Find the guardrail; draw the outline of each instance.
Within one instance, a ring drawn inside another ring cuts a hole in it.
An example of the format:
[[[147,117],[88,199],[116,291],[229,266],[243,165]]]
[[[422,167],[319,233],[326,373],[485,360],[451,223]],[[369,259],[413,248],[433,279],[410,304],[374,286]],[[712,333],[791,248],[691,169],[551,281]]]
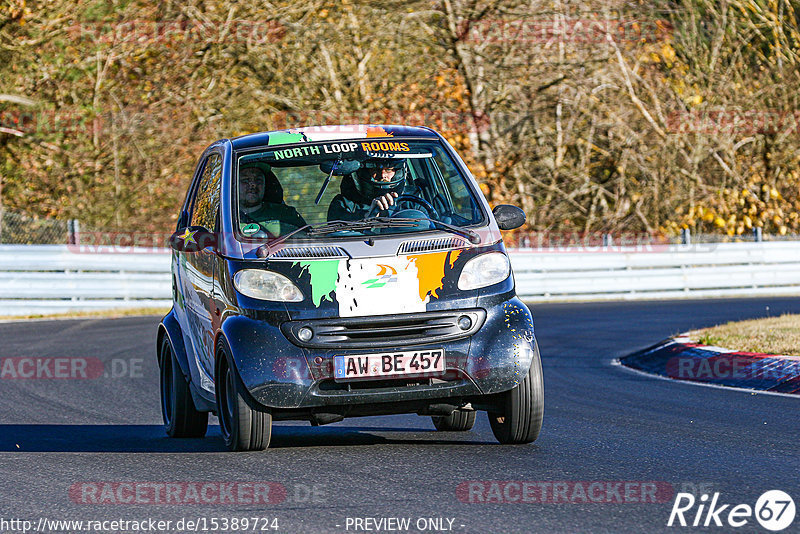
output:
[[[168,252],[144,253],[80,253],[66,245],[0,245],[0,316],[12,316],[61,313],[102,309],[115,309],[171,306],[170,256]]]
[[[526,301],[576,300],[617,300],[723,296],[800,295],[800,242],[737,243],[627,247],[597,247],[578,250],[572,248],[531,250],[519,249],[510,251],[518,294]],[[64,245],[0,245],[0,316],[43,314],[115,308],[164,307],[171,306],[170,257],[167,251],[137,253],[135,249],[128,249],[127,253],[81,253]]]
[[[800,295],[800,242],[796,241],[750,243],[712,243],[692,245],[659,245],[631,247],[591,247],[581,250],[565,249],[515,250],[510,255],[518,293],[524,300],[606,300],[659,299],[664,298],[775,295]]]

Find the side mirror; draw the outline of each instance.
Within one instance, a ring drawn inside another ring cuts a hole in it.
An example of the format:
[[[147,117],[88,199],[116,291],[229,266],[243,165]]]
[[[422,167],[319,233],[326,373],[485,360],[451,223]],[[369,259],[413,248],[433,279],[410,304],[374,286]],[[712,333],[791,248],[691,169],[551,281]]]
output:
[[[497,205],[493,210],[493,214],[497,222],[498,226],[501,230],[512,230],[518,228],[526,222],[526,216],[523,210],[516,206],[510,205]]]
[[[191,226],[179,230],[175,232],[170,236],[169,243],[170,247],[175,250],[181,252],[196,252],[212,246],[216,251],[217,239],[216,235],[205,228],[201,226]]]

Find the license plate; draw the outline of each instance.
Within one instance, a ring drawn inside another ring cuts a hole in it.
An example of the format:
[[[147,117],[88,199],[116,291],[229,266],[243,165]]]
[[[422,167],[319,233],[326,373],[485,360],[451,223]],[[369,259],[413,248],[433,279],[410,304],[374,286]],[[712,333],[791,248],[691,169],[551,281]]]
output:
[[[445,369],[444,349],[432,349],[419,351],[397,351],[377,354],[334,356],[334,379],[339,380],[344,380],[362,378],[377,378],[407,376],[412,375],[438,375],[443,373]]]

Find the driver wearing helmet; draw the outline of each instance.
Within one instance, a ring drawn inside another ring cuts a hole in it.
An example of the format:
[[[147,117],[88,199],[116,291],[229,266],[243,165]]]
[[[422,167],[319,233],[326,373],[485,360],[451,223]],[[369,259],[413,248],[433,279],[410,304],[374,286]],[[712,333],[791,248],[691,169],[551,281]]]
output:
[[[371,212],[375,214],[386,210],[395,205],[395,200],[402,192],[405,184],[406,172],[406,165],[405,160],[385,160],[371,161],[362,162],[361,167],[354,174],[347,177],[342,181],[341,192],[334,197],[328,209],[328,220],[358,220],[367,217]]]

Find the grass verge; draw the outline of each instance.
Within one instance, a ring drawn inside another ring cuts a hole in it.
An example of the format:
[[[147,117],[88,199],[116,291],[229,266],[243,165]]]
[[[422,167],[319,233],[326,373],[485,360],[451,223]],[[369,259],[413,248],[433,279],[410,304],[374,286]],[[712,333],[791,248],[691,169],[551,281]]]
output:
[[[717,326],[691,332],[690,337],[697,340],[702,344],[718,346],[739,351],[786,355],[800,355],[800,314],[785,314],[778,317],[732,322]]]

